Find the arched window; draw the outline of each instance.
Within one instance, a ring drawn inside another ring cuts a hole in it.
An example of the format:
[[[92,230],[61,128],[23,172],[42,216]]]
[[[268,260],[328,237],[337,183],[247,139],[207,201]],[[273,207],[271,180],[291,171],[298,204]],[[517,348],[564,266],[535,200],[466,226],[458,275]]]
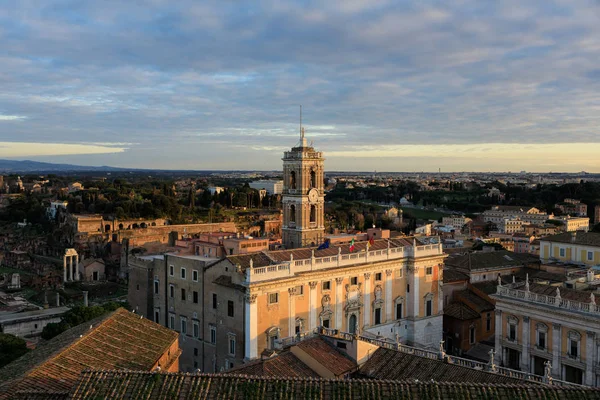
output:
[[[311,205],[310,210],[310,222],[316,222],[316,207],[315,205]]]
[[[296,219],[296,208],[294,204],[290,205],[289,212],[290,213],[289,217],[289,221],[295,223]]]
[[[290,178],[289,185],[290,189],[296,189],[296,173],[295,171],[291,171],[290,174]]]
[[[310,174],[310,184],[311,188],[316,188],[317,186],[316,177],[316,173],[313,169]]]

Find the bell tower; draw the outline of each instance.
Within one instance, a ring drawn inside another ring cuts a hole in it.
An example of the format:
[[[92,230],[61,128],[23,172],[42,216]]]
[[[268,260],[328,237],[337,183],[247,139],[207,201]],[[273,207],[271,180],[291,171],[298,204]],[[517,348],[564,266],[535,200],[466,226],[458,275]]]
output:
[[[324,160],[321,152],[316,151],[312,146],[312,142],[309,146],[304,134],[304,128],[300,126],[300,143],[289,151],[284,152],[283,163],[283,174],[284,180],[282,201],[283,211],[282,240],[287,249],[311,246],[319,246],[324,240]]]

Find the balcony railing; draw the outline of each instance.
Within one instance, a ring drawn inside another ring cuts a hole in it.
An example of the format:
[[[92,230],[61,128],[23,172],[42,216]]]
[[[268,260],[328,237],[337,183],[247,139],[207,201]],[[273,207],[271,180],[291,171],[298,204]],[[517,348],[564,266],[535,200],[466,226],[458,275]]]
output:
[[[512,285],[506,286],[498,285],[496,295],[523,300],[529,302],[546,305],[571,311],[575,311],[600,315],[600,309],[595,303],[587,302],[582,302],[565,299],[559,297],[540,294],[520,289],[512,288]]]
[[[413,257],[425,257],[430,256],[443,255],[441,244],[428,244],[430,245],[395,247],[379,250],[365,251],[358,253],[343,254],[339,253],[337,255],[324,257],[312,257],[307,259],[295,260],[292,258],[288,261],[263,267],[252,267],[246,269],[246,282],[251,283],[294,276],[298,273],[365,263]]]

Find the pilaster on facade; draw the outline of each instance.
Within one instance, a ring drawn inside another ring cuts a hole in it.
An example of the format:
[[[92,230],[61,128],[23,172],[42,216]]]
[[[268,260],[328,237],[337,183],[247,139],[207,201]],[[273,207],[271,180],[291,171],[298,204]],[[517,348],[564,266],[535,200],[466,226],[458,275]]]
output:
[[[594,386],[596,383],[596,378],[594,368],[598,364],[597,357],[597,352],[595,348],[596,344],[596,333],[591,331],[586,331],[586,357],[585,380],[585,384],[589,386]]]
[[[552,375],[560,380],[562,378],[561,363],[560,357],[561,353],[562,343],[562,338],[561,325],[553,322],[552,327],[552,347],[553,351],[552,366]]]
[[[371,322],[371,302],[370,298],[371,284],[370,280],[371,278],[371,273],[364,273],[364,284],[363,288],[364,292],[363,294],[364,302],[364,326],[366,327],[370,326]]]
[[[288,288],[289,308],[288,331],[288,335],[291,336],[295,334],[296,321],[295,304],[295,288]]]
[[[309,284],[310,291],[309,296],[309,330],[312,331],[316,328],[316,322],[317,318],[316,314],[318,305],[317,304],[317,290],[316,290],[318,282],[312,280]]]
[[[502,321],[502,310],[495,310],[495,327],[496,331],[495,338],[495,353],[498,363],[502,363],[503,359],[503,350],[501,341],[503,336],[504,328]]]
[[[393,270],[387,269],[385,272],[385,279],[386,277],[385,286],[385,305],[386,315],[385,319],[387,323],[393,320],[392,309],[392,304],[393,300],[392,297],[393,296],[392,291]]]
[[[420,307],[422,300],[420,296],[419,267],[413,263],[411,263],[408,268],[409,274],[410,290],[412,291],[412,295],[408,296],[409,299],[411,299],[410,304],[411,310],[409,310],[409,316],[411,316],[415,319],[419,318],[420,314]]]
[[[529,363],[530,359],[529,352],[530,325],[530,318],[524,315],[523,319],[522,330],[522,334],[523,350],[521,353],[521,370],[529,372]]]
[[[335,329],[342,330],[343,328],[343,311],[342,313],[343,305],[343,282],[344,278],[339,277],[335,279],[336,285],[335,291],[336,295],[335,300]]]
[[[258,323],[257,316],[257,294],[247,294],[245,297],[245,330],[244,328],[245,336],[245,358],[251,360],[257,358],[258,354],[258,342],[257,329]]]

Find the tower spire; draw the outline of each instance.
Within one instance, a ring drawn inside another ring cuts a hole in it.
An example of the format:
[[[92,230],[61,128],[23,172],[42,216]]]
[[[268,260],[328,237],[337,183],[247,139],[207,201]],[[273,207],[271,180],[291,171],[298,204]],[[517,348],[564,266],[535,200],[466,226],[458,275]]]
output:
[[[303,147],[307,147],[307,144],[305,136],[305,131],[303,126],[302,125],[302,105],[300,105],[300,146]]]

